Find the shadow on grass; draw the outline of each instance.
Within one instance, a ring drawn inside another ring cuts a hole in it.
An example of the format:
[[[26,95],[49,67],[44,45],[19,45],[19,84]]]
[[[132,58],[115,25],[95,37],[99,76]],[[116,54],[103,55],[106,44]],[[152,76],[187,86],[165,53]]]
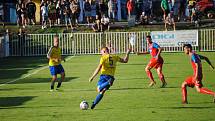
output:
[[[37,96],[24,96],[22,97],[0,97],[0,110],[2,106],[3,107],[10,107],[23,105],[24,103],[31,100]]]
[[[0,66],[0,80],[7,79],[15,79],[20,77],[24,74],[27,74],[30,70],[35,69],[41,67],[47,63],[48,62],[46,58],[44,57],[7,57],[9,58],[4,58],[0,60],[1,65]]]
[[[17,84],[32,83],[47,83],[51,82],[51,77],[49,78],[36,78],[26,79],[20,80],[16,82],[10,84]],[[62,82],[69,82],[75,79],[80,78],[78,77],[66,77],[64,81]],[[60,78],[57,79],[60,80]]]
[[[9,57],[0,59],[0,83],[4,83],[4,79],[15,79],[19,78],[25,74],[28,74],[30,70],[32,70],[37,69],[41,67],[48,66],[48,60],[45,55],[40,57]],[[67,56],[64,57],[67,58]],[[48,67],[47,68],[48,70]]]

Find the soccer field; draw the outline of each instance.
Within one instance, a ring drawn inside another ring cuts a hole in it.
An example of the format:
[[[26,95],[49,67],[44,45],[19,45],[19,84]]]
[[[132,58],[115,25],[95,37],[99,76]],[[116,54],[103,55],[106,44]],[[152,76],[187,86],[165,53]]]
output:
[[[181,84],[187,76],[192,75],[193,73],[189,59],[189,57],[182,53],[162,53],[165,62],[163,68],[164,75],[168,84],[166,88],[160,88],[161,83],[154,69],[152,72],[157,83],[155,87],[149,88],[148,85],[149,81],[145,72],[145,67],[150,58],[150,55],[136,56],[138,55],[131,55],[128,63],[124,64],[118,63],[118,65],[115,76],[116,79],[112,87],[106,93],[101,102],[96,107],[94,110],[80,110],[79,105],[82,100],[86,100],[91,104],[97,95],[96,88],[98,77],[91,83],[87,81],[96,68],[99,62],[100,56],[98,55],[72,56],[67,57],[67,61],[62,63],[66,72],[66,79],[62,85],[61,91],[50,92],[50,78],[51,78],[46,57],[12,57],[0,59],[0,121],[78,121],[82,120],[93,121],[155,121],[167,121],[184,120],[191,121],[204,120],[210,121],[215,120],[214,116],[215,112],[215,104],[211,102],[213,98],[209,95],[198,94],[195,89],[188,88],[188,98],[189,104],[185,105],[181,104]],[[207,63],[203,60],[203,82],[204,86],[214,91],[215,91],[215,70],[212,70]],[[215,64],[215,52],[206,52],[204,53],[199,53],[208,57],[214,66]]]

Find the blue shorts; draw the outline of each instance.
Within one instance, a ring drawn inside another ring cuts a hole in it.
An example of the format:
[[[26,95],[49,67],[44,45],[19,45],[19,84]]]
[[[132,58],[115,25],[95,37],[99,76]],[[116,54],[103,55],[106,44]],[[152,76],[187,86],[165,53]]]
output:
[[[107,89],[109,89],[110,86],[112,86],[113,83],[115,79],[113,76],[107,75],[100,75],[100,78],[97,84],[98,88],[99,87],[106,82],[108,82],[109,80],[110,85]]]
[[[60,74],[64,72],[64,69],[62,65],[60,63],[59,65],[53,66],[49,66],[50,72],[52,76],[55,75]]]

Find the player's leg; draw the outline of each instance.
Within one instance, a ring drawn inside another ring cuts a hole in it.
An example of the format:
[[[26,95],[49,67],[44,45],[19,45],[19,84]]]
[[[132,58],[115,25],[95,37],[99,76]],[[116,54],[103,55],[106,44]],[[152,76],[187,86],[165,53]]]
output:
[[[148,77],[149,78],[151,82],[150,81],[149,87],[151,87],[157,83],[155,82],[151,71],[152,66],[151,68],[148,64],[145,69],[146,72]]]
[[[58,90],[61,86],[61,85],[65,78],[65,72],[62,72],[61,75],[61,80],[58,81],[57,89],[55,90]]]
[[[106,88],[101,91],[99,93],[96,97],[96,98],[92,104],[91,107],[91,109],[94,109],[96,105],[100,102],[103,97],[103,96],[107,89]]]
[[[164,88],[167,84],[165,80],[164,76],[162,72],[162,65],[157,68],[157,73],[162,83],[161,89],[162,88]]]
[[[51,75],[52,75],[51,84],[51,90],[49,91],[53,91],[54,90],[54,86],[57,79],[57,70],[55,66],[51,66],[49,67],[50,71]]]
[[[99,86],[98,85],[97,91],[99,92],[103,90],[105,88],[110,88],[108,87],[112,86],[114,80],[110,78],[110,79]]]
[[[213,96],[213,101],[215,104],[215,92],[212,91],[206,88],[202,88],[201,84],[200,86],[198,85],[194,86],[196,87],[197,92],[204,94],[208,94]]]
[[[112,86],[114,79],[114,78],[104,76],[100,76],[100,79],[98,83],[97,90],[99,93],[96,97],[96,98],[93,102],[93,103],[91,107],[91,109],[95,109],[94,108],[101,100],[102,99],[105,92],[107,90],[111,87],[109,86]]]
[[[186,87],[188,86],[186,81],[182,83],[182,88],[181,86],[182,90],[182,102],[183,104],[187,104],[188,103],[187,98],[187,91]]]
[[[61,79],[58,81],[57,90],[59,89],[61,85],[65,78],[65,74],[63,66],[61,65],[62,64],[58,65],[57,69],[58,67],[58,73],[62,74],[61,75]]]
[[[206,88],[201,88],[203,87],[197,85],[195,86],[197,91],[198,92],[204,94],[208,94],[214,96],[215,94],[215,92],[212,91]]]
[[[57,75],[52,75],[51,84],[51,90],[49,91],[53,91],[54,90],[54,86],[57,79]]]

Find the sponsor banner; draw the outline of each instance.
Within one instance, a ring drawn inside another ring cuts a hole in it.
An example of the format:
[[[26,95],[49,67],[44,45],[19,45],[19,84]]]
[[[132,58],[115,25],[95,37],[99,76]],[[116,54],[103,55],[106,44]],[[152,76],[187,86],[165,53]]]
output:
[[[185,44],[191,44],[193,46],[198,46],[198,30],[179,30],[177,31],[155,31],[151,32],[152,41],[157,43],[162,47],[180,47],[184,45]]]

